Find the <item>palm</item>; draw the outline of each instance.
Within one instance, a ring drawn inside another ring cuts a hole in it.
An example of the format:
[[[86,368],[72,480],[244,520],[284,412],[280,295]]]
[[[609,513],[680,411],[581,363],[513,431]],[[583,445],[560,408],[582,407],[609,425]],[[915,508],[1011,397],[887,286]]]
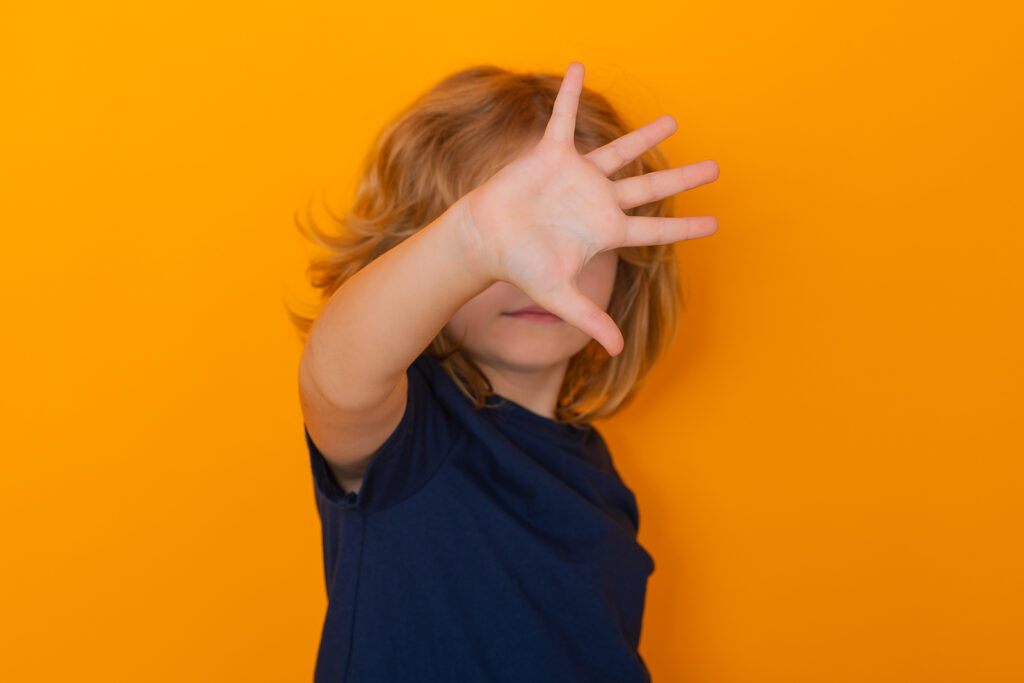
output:
[[[683,218],[629,217],[623,211],[716,179],[718,166],[712,161],[615,181],[606,178],[675,131],[674,120],[665,116],[588,154],[580,155],[574,147],[575,116],[583,75],[583,64],[573,63],[562,82],[544,137],[525,155],[515,160],[465,197],[475,232],[491,277],[513,283],[539,305],[600,342],[614,356],[624,347],[621,333],[611,317],[575,287],[575,278],[595,254],[623,246],[668,243],[712,234],[717,227],[714,217]]]
[[[615,200],[612,184],[599,170],[573,150],[542,139],[535,148],[501,170],[476,193],[467,198],[476,224],[488,226],[488,242],[504,279],[517,285],[535,300],[545,291],[556,291],[564,282],[574,279],[594,254],[621,243],[626,217]]]

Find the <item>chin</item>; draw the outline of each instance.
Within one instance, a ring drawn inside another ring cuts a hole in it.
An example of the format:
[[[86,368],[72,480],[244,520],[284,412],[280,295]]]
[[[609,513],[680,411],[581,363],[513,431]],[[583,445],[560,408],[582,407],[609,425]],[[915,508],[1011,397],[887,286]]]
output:
[[[501,345],[492,349],[492,355],[501,359],[504,363],[527,369],[537,369],[549,367],[565,362],[575,354],[578,350],[565,339],[554,340],[535,337],[523,339],[511,338],[503,339]],[[583,344],[578,346],[583,349]]]

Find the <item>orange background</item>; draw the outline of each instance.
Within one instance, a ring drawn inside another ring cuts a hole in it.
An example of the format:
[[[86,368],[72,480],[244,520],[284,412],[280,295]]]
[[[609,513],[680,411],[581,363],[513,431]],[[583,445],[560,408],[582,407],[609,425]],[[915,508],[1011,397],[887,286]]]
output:
[[[439,78],[476,62],[561,73],[573,59],[586,65],[585,84],[606,94],[634,127],[670,112],[680,130],[660,146],[676,166],[712,157],[722,169],[719,181],[679,196],[677,215],[716,215],[718,234],[678,245],[686,306],[679,338],[634,405],[599,426],[640,505],[640,541],[655,557],[640,648],[655,682],[1004,682],[1024,680],[1022,514],[1022,144],[1021,11],[1011,2],[726,2],[558,5],[548,2],[422,4],[274,3],[10,3],[0,27],[4,98],[2,136],[4,344],[0,484],[3,541],[1,678],[13,681],[310,681],[325,607],[320,538],[297,393],[298,340],[285,315],[284,301],[314,301],[301,272],[308,254],[292,215],[322,189],[340,209],[354,190],[356,167],[380,126]]]

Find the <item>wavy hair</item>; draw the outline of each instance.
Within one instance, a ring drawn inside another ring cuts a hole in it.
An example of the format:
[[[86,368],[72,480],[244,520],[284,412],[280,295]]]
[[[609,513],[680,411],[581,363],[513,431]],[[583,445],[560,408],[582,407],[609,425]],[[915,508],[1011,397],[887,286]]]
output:
[[[362,268],[440,216],[452,204],[516,158],[526,142],[543,136],[562,79],[561,75],[513,72],[491,65],[477,65],[452,74],[418,97],[381,130],[363,161],[356,196],[344,216],[326,210],[338,231],[325,231],[312,219],[311,202],[306,205],[307,228],[298,209],[294,218],[301,234],[327,251],[324,256],[311,260],[305,272],[313,287],[320,290],[320,302],[313,316],[303,316],[285,305],[304,345],[315,319],[336,290]],[[625,349],[614,358],[594,339],[570,359],[555,410],[555,421],[580,426],[612,415],[630,403],[663,350],[674,341],[682,299],[673,244],[621,247],[613,291],[607,311],[623,333]],[[584,86],[579,98],[574,143],[579,154],[585,154],[632,131],[603,96]],[[425,350],[436,359],[476,408],[482,408],[494,390],[483,373],[443,328]],[[670,168],[664,153],[655,146],[608,177],[613,180]],[[674,208],[674,195],[624,211],[633,216],[669,216]]]

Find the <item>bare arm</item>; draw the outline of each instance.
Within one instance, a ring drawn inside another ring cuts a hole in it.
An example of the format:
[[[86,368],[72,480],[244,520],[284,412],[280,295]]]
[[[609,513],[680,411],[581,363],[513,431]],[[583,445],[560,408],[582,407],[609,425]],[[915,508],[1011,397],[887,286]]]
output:
[[[574,61],[567,70],[542,139],[533,148],[453,204],[446,213],[356,274],[336,293],[314,325],[300,364],[300,392],[308,428],[316,444],[329,447],[336,474],[354,479],[400,421],[406,398],[406,370],[462,304],[497,280],[516,285],[537,304],[601,343],[612,357],[622,352],[625,342],[613,318],[578,289],[575,278],[596,254],[621,247],[664,244],[711,235],[718,229],[714,216],[682,217],[628,216],[624,211],[715,180],[719,169],[713,160],[612,181],[607,177],[677,130],[673,117],[662,117],[582,156],[574,145],[576,112],[583,79],[583,64]]]
[[[462,202],[456,202],[440,217],[383,254],[346,281],[332,296],[312,327],[300,361],[300,400],[310,436],[330,461],[339,479],[360,477],[371,456],[398,424],[405,408],[406,370],[462,305],[496,280],[487,277],[470,250]]]

